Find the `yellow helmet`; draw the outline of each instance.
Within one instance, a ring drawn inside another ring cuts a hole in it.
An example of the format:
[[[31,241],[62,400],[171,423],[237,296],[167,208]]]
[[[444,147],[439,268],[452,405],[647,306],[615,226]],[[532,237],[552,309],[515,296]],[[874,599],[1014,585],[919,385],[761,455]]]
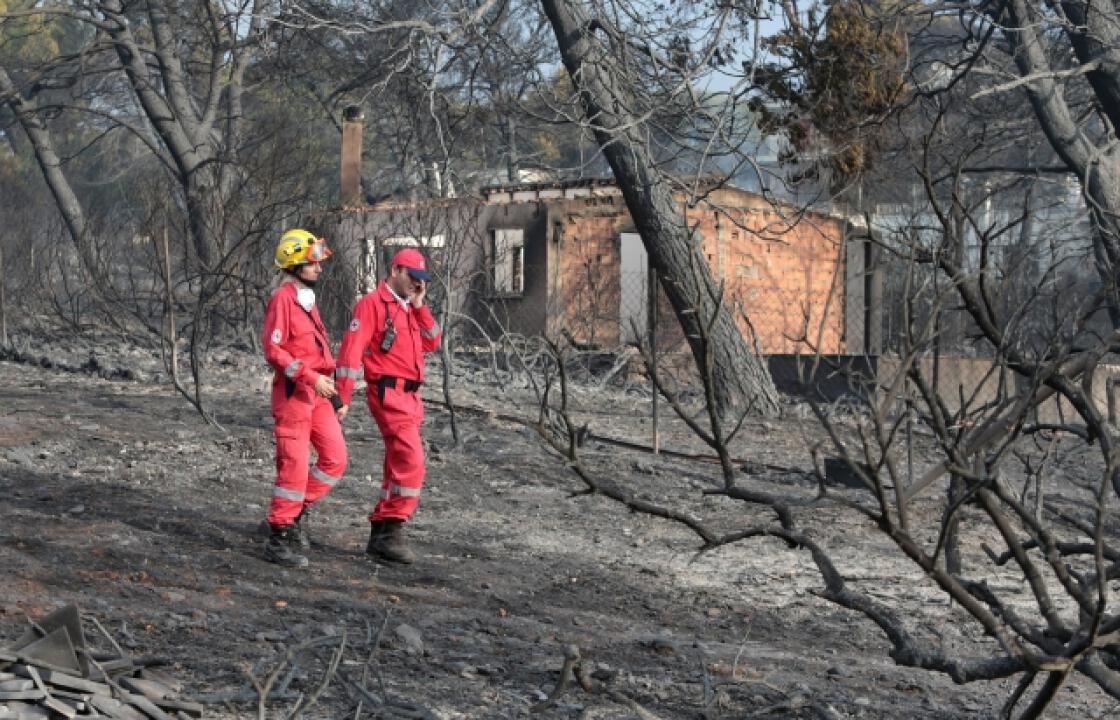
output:
[[[296,228],[285,231],[276,247],[274,263],[278,269],[290,269],[311,262],[320,262],[328,258],[333,253],[326,245],[324,239],[318,238],[307,230]]]

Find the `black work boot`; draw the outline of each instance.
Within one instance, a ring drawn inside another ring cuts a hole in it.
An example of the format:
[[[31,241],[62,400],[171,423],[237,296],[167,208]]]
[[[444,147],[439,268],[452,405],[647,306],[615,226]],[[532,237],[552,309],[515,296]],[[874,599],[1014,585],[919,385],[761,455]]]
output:
[[[370,520],[370,537],[367,544],[366,553],[370,555],[377,555],[376,551],[377,543],[384,531],[385,522],[382,520]]]
[[[371,536],[367,549],[367,553],[379,559],[394,563],[410,564],[416,561],[416,555],[406,544],[403,534],[403,527],[404,521],[397,519],[388,519],[381,521],[375,521],[371,523]]]
[[[284,528],[271,527],[270,534],[265,547],[264,555],[266,560],[283,566],[300,568],[308,566],[309,562],[307,558],[292,549],[291,526]]]
[[[306,521],[309,514],[309,506],[304,506],[292,525],[288,529],[288,539],[292,548],[299,550],[308,550],[311,544],[309,535],[307,530]]]

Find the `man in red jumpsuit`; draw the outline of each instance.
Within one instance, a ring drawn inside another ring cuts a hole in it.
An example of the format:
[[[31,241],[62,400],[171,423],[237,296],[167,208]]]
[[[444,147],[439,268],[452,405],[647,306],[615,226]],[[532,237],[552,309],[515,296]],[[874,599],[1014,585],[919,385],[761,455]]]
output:
[[[423,406],[419,391],[425,372],[425,355],[439,347],[441,331],[425,301],[429,276],[423,254],[414,248],[406,248],[397,252],[391,260],[388,276],[376,289],[362,297],[353,308],[352,320],[341,345],[336,376],[343,405],[340,414],[345,416],[357,378],[364,377],[366,384],[366,402],[384,440],[383,479],[380,497],[369,516],[372,531],[366,552],[377,559],[399,563],[413,563],[417,557],[404,540],[403,525],[417,509],[425,474],[424,458],[420,429],[423,416]]]
[[[276,448],[276,478],[267,519],[270,531],[264,554],[267,560],[286,566],[305,567],[309,561],[299,551],[310,546],[302,523],[310,506],[327,494],[342,476],[347,465],[347,451],[340,425],[341,415],[334,378],[335,365],[326,332],[315,303],[314,288],[322,271],[321,264],[331,253],[323,241],[304,229],[291,229],[283,234],[275,252],[275,266],[285,274],[271,297],[266,310],[261,339],[265,357],[274,370],[271,398]],[[318,459],[310,466],[310,446],[316,449]]]

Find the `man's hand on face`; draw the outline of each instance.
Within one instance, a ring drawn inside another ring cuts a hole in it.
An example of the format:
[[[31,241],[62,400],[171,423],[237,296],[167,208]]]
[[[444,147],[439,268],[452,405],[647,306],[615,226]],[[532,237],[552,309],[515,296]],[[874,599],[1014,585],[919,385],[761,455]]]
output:
[[[426,282],[422,280],[417,280],[409,277],[411,290],[409,295],[409,299],[413,307],[419,308],[423,305],[426,294]]]

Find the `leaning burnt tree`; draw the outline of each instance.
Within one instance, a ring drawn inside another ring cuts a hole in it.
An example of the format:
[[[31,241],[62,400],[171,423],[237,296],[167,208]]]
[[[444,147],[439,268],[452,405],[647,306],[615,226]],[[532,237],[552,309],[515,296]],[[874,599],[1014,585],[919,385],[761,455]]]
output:
[[[701,371],[711,376],[720,413],[750,411],[770,415],[779,413],[779,398],[765,364],[749,347],[739,330],[708,265],[691,236],[668,179],[661,172],[651,146],[651,131],[646,122],[657,99],[640,97],[641,78],[628,72],[621,58],[643,51],[630,45],[624,31],[611,25],[605,13],[592,19],[585,10],[585,4],[564,0],[541,0],[543,8],[554,30],[563,63],[578,93],[587,121],[612,169],[648,253],[650,263],[657,272]]]

